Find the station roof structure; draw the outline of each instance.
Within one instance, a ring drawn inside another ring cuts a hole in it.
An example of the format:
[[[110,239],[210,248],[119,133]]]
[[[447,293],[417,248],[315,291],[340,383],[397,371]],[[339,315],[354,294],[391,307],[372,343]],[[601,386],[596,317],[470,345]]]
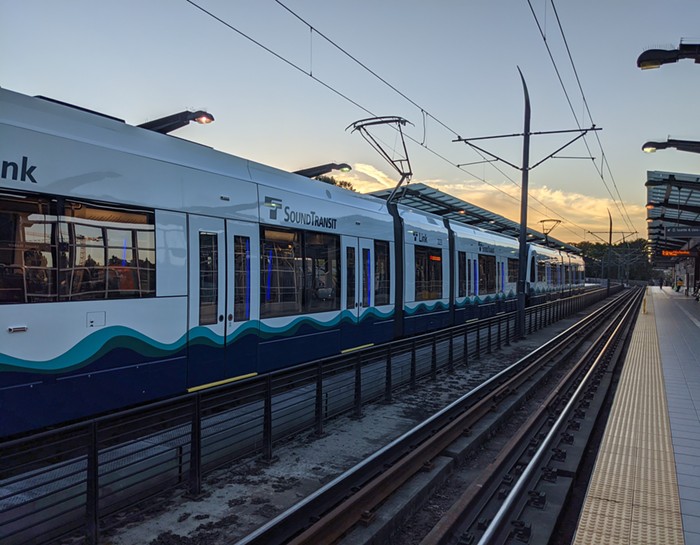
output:
[[[700,245],[700,175],[655,171],[647,171],[647,212],[648,240],[654,265],[658,267],[668,267],[680,259],[698,255],[698,245]]]
[[[452,221],[459,222],[489,231],[497,232],[511,237],[518,238],[520,230],[520,224],[488,210],[479,207],[468,202],[421,183],[412,183],[396,192],[395,200],[401,204],[447,218]],[[581,249],[529,228],[527,228],[528,241],[578,254],[581,254]],[[370,193],[380,198],[387,199],[392,192],[391,188]]]

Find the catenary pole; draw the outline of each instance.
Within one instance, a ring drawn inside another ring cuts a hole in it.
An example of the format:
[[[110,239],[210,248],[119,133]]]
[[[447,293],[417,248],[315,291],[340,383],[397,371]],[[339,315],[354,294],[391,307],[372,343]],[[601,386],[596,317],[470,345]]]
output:
[[[530,127],[531,110],[528,89],[523,75],[518,66],[518,71],[522,81],[525,103],[523,139],[523,154],[521,170],[521,200],[519,242],[518,278],[517,291],[517,302],[516,331],[518,338],[523,338],[525,334],[526,275],[527,269],[527,219],[528,197],[529,167]]]

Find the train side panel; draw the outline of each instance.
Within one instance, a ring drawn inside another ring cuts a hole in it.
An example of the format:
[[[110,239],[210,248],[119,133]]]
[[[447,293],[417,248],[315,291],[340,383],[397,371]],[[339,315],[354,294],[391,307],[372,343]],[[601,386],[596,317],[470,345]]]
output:
[[[404,265],[405,277],[404,300],[404,335],[411,335],[450,326],[449,299],[449,281],[450,253],[448,232],[443,222],[430,215],[404,207],[399,207],[404,229]]]

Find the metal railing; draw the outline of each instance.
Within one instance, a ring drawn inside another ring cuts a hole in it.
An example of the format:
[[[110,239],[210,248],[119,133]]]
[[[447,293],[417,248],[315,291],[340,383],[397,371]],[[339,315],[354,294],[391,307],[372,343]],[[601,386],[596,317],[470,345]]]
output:
[[[326,421],[346,413],[359,418],[366,403],[380,401],[390,402],[396,388],[414,388],[419,380],[474,364],[475,360],[515,340],[515,312],[509,312],[430,333],[305,364],[285,370],[143,406],[44,433],[0,443],[0,542],[4,544],[47,543],[81,532],[88,543],[97,544],[101,533],[124,524],[135,514],[164,505],[172,491],[185,489],[192,497],[201,494],[203,477],[211,471],[246,457],[258,455],[263,462],[273,461],[275,443],[303,431],[313,430],[322,435]],[[531,333],[606,298],[606,290],[598,289],[527,308],[526,333]]]

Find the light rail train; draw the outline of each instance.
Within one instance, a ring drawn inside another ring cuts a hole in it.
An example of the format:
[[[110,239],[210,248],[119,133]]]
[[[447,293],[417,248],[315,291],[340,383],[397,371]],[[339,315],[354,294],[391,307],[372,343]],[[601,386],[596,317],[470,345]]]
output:
[[[367,195],[360,194],[217,151],[204,146],[134,126],[114,118],[47,99],[0,89],[0,434],[1,438],[189,391],[194,391],[328,356],[514,309],[518,261],[518,241]],[[556,297],[583,287],[583,260],[575,255],[530,243],[528,251],[527,286],[530,297]]]

